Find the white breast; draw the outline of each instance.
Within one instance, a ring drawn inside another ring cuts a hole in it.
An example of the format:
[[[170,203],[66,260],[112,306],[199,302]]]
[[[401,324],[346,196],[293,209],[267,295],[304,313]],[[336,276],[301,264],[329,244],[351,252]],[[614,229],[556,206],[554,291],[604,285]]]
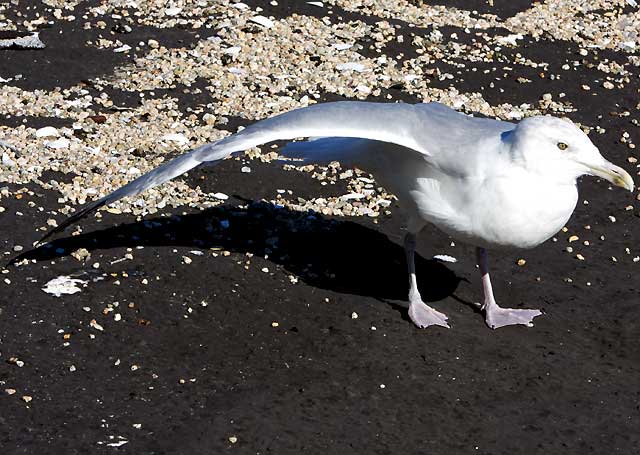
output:
[[[540,174],[534,174],[514,166],[499,176],[489,176],[485,178],[463,178],[445,173],[437,169],[418,154],[407,153],[394,145],[384,145],[361,155],[359,163],[366,169],[372,172],[382,185],[398,196],[400,204],[407,213],[411,224],[418,227],[422,224],[419,220],[433,224],[456,239],[477,246],[489,248],[531,248],[550,238],[566,224],[576,205],[578,194],[575,184],[559,184]]]
[[[566,223],[574,210],[578,196],[575,184],[561,185],[536,175],[525,173],[521,175],[512,175],[508,177],[488,178],[482,181],[445,181],[439,183],[440,189],[436,193],[432,190],[433,184],[422,185],[426,190],[420,196],[420,213],[424,218],[455,238],[477,246],[489,248],[531,248],[545,241],[559,231]],[[430,209],[435,206],[440,213],[435,216]],[[444,205],[448,207],[448,213],[442,214]]]

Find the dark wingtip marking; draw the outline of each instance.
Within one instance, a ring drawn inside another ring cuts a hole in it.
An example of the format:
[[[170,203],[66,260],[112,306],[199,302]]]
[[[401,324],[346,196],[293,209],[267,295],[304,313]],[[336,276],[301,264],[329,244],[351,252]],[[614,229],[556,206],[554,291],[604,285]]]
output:
[[[36,245],[36,247],[42,246],[48,238],[62,231],[72,224],[86,216],[95,211],[107,203],[107,201],[101,199],[88,205],[63,221],[62,223],[48,232],[40,239]]]

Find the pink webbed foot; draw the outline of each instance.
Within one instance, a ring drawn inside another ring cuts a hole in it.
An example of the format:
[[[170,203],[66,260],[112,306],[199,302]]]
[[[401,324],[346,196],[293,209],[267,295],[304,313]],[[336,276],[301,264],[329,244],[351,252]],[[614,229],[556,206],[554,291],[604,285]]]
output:
[[[430,326],[439,326],[447,328],[451,328],[448,324],[446,315],[430,307],[420,300],[414,300],[410,302],[408,314],[413,323],[419,328],[426,328]]]
[[[513,325],[524,325],[528,327],[533,327],[533,320],[534,318],[543,314],[540,310],[534,309],[522,309],[502,308],[495,304],[485,305],[485,322],[491,329],[495,329],[506,326]]]

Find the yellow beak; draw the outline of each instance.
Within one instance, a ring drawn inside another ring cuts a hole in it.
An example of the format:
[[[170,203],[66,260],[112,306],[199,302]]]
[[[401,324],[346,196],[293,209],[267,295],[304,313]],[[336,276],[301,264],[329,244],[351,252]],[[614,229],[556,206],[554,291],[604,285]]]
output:
[[[632,192],[635,187],[632,177],[623,169],[605,160],[603,164],[595,165],[582,163],[589,168],[591,174],[605,179],[617,186],[624,188]]]

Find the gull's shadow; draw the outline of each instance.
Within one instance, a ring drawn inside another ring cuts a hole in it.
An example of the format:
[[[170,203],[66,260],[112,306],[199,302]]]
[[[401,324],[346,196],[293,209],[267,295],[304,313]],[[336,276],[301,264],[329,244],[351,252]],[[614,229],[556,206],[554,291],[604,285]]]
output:
[[[28,259],[47,260],[66,255],[79,248],[90,250],[142,246],[180,246],[203,249],[217,247],[236,252],[264,255],[311,286],[343,293],[369,296],[385,301],[406,315],[404,305],[386,300],[407,301],[408,279],[403,248],[389,240],[386,235],[354,222],[326,218],[314,212],[298,212],[263,202],[255,202],[243,207],[221,206],[182,216],[157,217],[55,240],[41,247],[24,253],[13,261]],[[461,279],[438,260],[428,260],[416,255],[416,266],[420,290],[425,301],[437,301],[452,295]]]

